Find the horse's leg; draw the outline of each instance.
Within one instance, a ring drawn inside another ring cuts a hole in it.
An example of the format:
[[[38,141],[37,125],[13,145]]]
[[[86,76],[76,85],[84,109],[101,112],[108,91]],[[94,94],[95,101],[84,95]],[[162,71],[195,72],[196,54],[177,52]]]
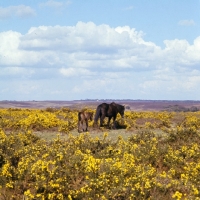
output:
[[[105,116],[103,113],[100,118],[100,127],[104,126],[103,125],[103,123]]]
[[[78,121],[78,131],[80,134],[80,121]]]
[[[116,129],[116,116],[114,116],[113,119],[113,126],[114,124],[113,128]]]
[[[107,125],[109,128],[110,124],[110,121],[112,117],[108,117],[108,121]]]

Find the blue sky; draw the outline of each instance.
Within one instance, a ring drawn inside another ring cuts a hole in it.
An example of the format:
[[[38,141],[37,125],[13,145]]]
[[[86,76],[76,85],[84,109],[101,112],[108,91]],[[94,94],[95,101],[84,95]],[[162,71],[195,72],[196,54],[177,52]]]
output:
[[[63,100],[86,99],[136,99],[169,100],[200,100],[199,86],[200,82],[200,0],[161,0],[109,0],[105,1],[95,0],[54,0],[31,0],[27,1],[21,0],[9,0],[0,3],[0,100]]]

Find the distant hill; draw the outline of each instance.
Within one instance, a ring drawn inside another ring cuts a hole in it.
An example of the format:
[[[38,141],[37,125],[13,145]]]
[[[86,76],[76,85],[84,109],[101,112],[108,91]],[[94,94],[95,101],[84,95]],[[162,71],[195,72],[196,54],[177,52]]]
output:
[[[179,101],[157,100],[134,100],[126,99],[122,100],[110,99],[97,99],[93,100],[91,99],[87,99],[85,100],[61,101],[0,101],[0,108],[36,108],[40,109],[51,108],[60,108],[65,107],[73,109],[81,109],[85,107],[92,108],[90,109],[95,109],[98,105],[104,102],[110,103],[114,101],[114,102],[125,105],[125,106],[127,110],[138,111],[150,110],[155,111],[173,111],[177,112],[184,111],[182,112],[190,111],[194,112],[200,110],[200,101]]]

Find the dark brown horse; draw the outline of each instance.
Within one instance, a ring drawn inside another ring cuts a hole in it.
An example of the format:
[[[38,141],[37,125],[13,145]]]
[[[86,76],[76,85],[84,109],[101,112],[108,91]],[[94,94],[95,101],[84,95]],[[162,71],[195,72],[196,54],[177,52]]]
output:
[[[93,119],[93,113],[91,112],[82,111],[78,113],[78,132],[82,132],[80,131],[80,127],[82,127],[83,132],[86,131],[87,133],[88,129],[88,120],[92,121]],[[85,129],[84,128],[84,122],[85,124]]]
[[[97,107],[95,116],[94,121],[94,125],[97,125],[98,120],[100,117],[100,127],[103,126],[103,121],[105,117],[108,117],[108,124],[107,124],[109,127],[110,121],[113,117],[113,121],[114,127],[115,129],[116,127],[115,121],[118,113],[120,114],[123,119],[124,115],[125,107],[123,105],[117,104],[114,102],[110,103],[112,104],[103,103],[101,104]]]

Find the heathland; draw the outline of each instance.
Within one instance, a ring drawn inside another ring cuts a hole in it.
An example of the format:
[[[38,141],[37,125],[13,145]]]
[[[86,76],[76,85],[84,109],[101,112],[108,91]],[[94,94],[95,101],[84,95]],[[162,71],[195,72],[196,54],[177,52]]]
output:
[[[200,193],[200,179],[199,175],[200,167],[200,119],[199,102],[169,102],[163,101],[162,107],[160,102],[155,101],[147,102],[120,102],[126,105],[125,115],[123,119],[117,116],[117,130],[112,130],[112,123],[110,127],[105,126],[101,128],[93,127],[93,122],[89,122],[89,132],[77,133],[78,111],[84,109],[95,113],[95,108],[101,101],[88,102],[82,101],[63,105],[60,101],[57,105],[47,102],[45,107],[44,102],[34,102],[41,107],[27,105],[33,102],[1,102],[0,103],[0,199],[88,199],[157,199],[199,199]]]

